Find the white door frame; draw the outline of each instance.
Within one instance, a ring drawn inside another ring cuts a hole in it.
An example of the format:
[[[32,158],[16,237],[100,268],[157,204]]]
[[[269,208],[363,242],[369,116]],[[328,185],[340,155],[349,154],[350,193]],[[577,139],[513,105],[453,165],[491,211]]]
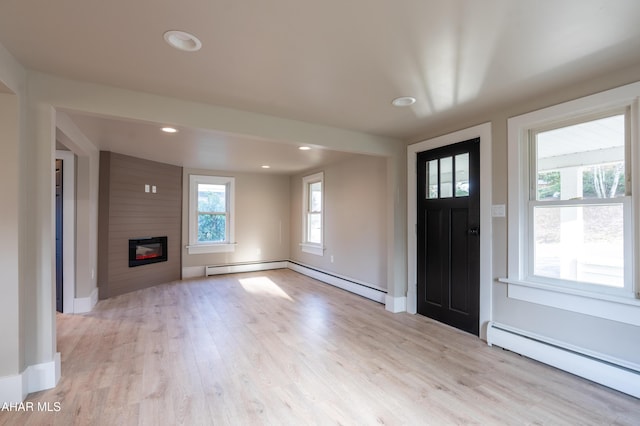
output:
[[[408,277],[407,312],[416,314],[417,310],[417,237],[416,233],[417,219],[417,173],[416,169],[418,153],[424,151],[480,137],[480,302],[479,321],[480,338],[486,341],[486,331],[488,322],[492,319],[492,306],[491,302],[492,286],[492,221],[491,217],[492,189],[492,169],[491,165],[492,147],[492,136],[491,123],[485,123],[480,125],[410,145],[407,148],[407,169],[408,173],[407,190],[407,205]]]
[[[75,155],[70,151],[56,150],[55,158],[63,160],[63,269],[63,313],[74,313],[75,293],[75,189]]]

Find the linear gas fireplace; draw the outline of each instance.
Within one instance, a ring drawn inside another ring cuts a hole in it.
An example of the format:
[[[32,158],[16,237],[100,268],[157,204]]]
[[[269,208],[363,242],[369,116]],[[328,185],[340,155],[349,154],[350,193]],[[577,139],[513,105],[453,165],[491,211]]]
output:
[[[129,267],[134,267],[154,263],[167,261],[167,236],[161,237],[153,237],[134,239],[129,239]]]

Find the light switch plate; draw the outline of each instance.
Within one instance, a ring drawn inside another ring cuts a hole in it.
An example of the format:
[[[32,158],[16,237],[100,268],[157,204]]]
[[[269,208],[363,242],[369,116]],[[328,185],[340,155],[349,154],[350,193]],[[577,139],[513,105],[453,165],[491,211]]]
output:
[[[148,193],[150,192],[150,185],[146,184],[145,185],[145,192]]]
[[[492,217],[505,217],[506,215],[506,209],[504,204],[500,204],[498,205],[492,205]]]

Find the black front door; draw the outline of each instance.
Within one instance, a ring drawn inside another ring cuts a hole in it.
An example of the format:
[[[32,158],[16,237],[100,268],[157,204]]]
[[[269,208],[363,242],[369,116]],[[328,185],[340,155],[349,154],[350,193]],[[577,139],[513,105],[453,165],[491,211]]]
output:
[[[417,158],[417,188],[418,194],[417,209],[417,247],[418,313],[479,336],[479,277],[480,235],[479,138],[463,142],[418,153]]]

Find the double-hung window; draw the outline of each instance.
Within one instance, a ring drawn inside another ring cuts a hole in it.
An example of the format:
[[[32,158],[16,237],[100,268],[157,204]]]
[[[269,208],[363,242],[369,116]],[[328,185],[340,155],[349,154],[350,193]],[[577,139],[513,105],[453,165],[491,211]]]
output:
[[[633,195],[634,184],[638,179],[639,156],[637,131],[639,127],[638,98],[640,94],[640,84],[634,84],[509,119],[509,276],[505,281],[510,285],[509,296],[520,299],[625,322],[628,315],[610,303],[640,306],[634,295],[638,296],[638,209],[633,207],[639,202]],[[599,305],[594,300],[607,301]]]
[[[529,137],[531,156],[529,163],[530,181],[527,209],[530,251],[528,269],[532,277],[565,286],[615,293],[625,288],[625,276],[630,283],[630,270],[625,271],[625,210],[627,214],[627,228],[631,227],[630,193],[627,193],[625,152],[628,138],[626,133],[628,113],[624,110],[610,112],[602,117],[583,119],[548,129],[531,130]]]
[[[189,254],[234,251],[234,201],[235,181],[234,177],[225,177],[198,175],[190,175],[189,212]]]
[[[302,251],[322,256],[324,251],[323,246],[323,182],[324,174],[321,172],[303,178],[303,216],[302,218],[303,228],[302,232],[303,238],[301,245]]]

